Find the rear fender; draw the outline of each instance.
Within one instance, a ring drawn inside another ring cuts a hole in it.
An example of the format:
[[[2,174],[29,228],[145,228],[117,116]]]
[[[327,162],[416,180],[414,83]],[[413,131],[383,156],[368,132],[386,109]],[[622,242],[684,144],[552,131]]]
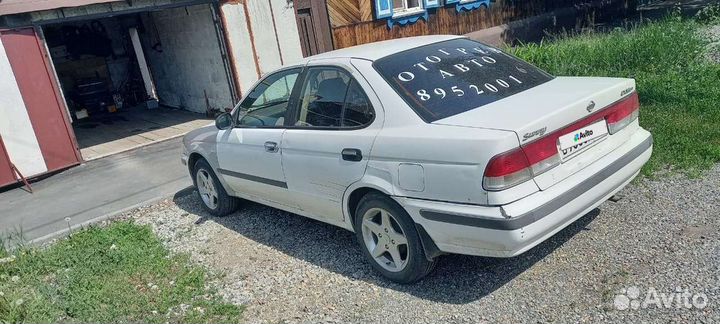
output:
[[[394,195],[394,189],[391,183],[392,176],[385,171],[371,167],[372,161],[369,164],[364,177],[360,180],[350,185],[346,190],[343,196],[343,222],[348,225],[344,227],[354,232],[352,216],[352,212],[349,207],[350,203],[349,199],[352,193],[357,190],[363,188],[369,188],[390,196]]]

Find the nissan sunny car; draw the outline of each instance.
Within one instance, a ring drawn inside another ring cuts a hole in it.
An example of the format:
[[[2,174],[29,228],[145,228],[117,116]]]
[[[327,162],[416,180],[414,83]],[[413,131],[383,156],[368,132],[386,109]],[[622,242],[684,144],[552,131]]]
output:
[[[440,254],[451,253],[509,258],[527,251],[603,203],[630,182],[648,160],[652,151],[652,135],[638,125],[639,102],[633,79],[553,76],[496,48],[458,36],[423,36],[380,42],[325,53],[265,75],[230,113],[218,116],[215,124],[190,132],[184,139],[183,163],[187,165],[205,209],[220,217],[238,209],[243,198],[341,227],[354,232],[365,257],[380,274],[396,282],[409,283],[421,279],[432,270]]]

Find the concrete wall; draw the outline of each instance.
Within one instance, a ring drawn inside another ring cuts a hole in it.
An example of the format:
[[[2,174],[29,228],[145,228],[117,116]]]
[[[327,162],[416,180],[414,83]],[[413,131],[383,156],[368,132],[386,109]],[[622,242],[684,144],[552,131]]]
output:
[[[236,1],[223,4],[221,10],[224,17],[227,36],[229,40],[229,50],[235,62],[236,82],[243,94],[250,89],[252,85],[259,77],[284,65],[292,64],[302,59],[302,53],[298,31],[292,4],[285,0],[255,0],[253,1]]]
[[[149,63],[161,103],[201,113],[207,111],[205,95],[206,92],[211,109],[223,109],[234,105],[224,64],[210,8],[207,4],[188,7],[170,9],[154,12],[148,15],[143,15],[143,24],[145,28],[143,35],[143,47]],[[150,48],[159,41],[162,45],[162,53]]]
[[[22,174],[26,176],[31,176],[46,172],[47,168],[37,139],[12,69],[5,50],[0,39],[0,134],[5,145],[11,160]]]
[[[148,17],[144,19],[146,30],[144,39],[146,51],[161,100],[167,104],[182,107],[193,111],[204,112],[205,106],[203,90],[207,91],[211,107],[220,109],[233,106],[219,47],[218,47],[209,6],[189,6],[186,14],[185,8],[165,10],[151,14],[160,36],[156,36]],[[227,49],[234,65],[235,82],[241,95],[248,91],[261,76],[282,66],[295,63],[303,58],[293,5],[285,0],[256,0],[252,1],[228,2],[221,6],[228,43]],[[148,48],[159,38],[162,43],[163,53],[158,53]]]

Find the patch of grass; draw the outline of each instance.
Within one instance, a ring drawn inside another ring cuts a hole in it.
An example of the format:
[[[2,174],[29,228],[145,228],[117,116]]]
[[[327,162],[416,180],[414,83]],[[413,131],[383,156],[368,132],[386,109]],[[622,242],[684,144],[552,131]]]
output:
[[[697,20],[672,17],[661,21],[649,23],[629,30],[618,30],[608,33],[591,33],[573,36],[563,36],[551,41],[538,44],[529,44],[509,49],[512,53],[555,75],[562,76],[593,76],[624,77],[636,79],[641,105],[640,124],[653,133],[655,141],[654,154],[643,170],[644,175],[651,175],[658,170],[668,168],[695,175],[720,161],[720,66],[707,61],[704,54],[708,44],[697,31],[705,25]],[[707,17],[704,21],[713,21]]]
[[[0,252],[5,258],[0,265],[0,322],[146,322],[150,323],[179,322],[236,322],[240,319],[242,311],[240,307],[223,302],[214,291],[207,288],[208,275],[205,270],[190,263],[186,256],[171,255],[148,227],[123,221],[114,223],[106,227],[93,227],[83,230],[44,249],[28,248]]]

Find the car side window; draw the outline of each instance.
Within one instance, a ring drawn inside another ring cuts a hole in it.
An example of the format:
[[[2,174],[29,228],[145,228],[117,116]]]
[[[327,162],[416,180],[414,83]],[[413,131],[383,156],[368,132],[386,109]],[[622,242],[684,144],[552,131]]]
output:
[[[340,127],[342,120],[342,112],[350,78],[345,72],[332,68],[309,68],[301,94],[302,99],[300,109],[296,123],[296,126],[335,127]]]
[[[326,67],[316,67],[308,70],[301,92],[301,102],[295,126],[308,127],[338,128],[362,126],[370,122],[374,117],[372,108],[365,94],[359,84],[346,72],[338,68]]]
[[[342,127],[357,127],[369,124],[374,118],[374,111],[365,93],[360,86],[355,80],[352,80],[348,90],[345,101],[345,105],[342,122]]]
[[[262,126],[283,126],[285,117],[289,104],[291,94],[296,81],[302,69],[297,68],[279,72],[269,76],[264,79],[257,85],[240,105],[240,111],[238,125],[255,127]]]

